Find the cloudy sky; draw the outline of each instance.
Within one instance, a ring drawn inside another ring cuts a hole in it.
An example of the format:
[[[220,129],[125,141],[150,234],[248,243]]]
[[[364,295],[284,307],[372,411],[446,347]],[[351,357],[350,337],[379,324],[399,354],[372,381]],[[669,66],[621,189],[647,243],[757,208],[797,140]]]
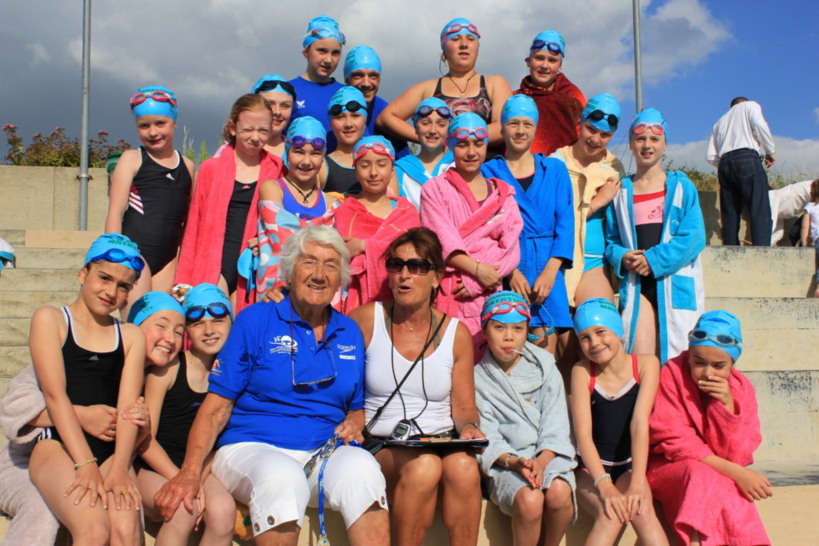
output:
[[[181,101],[177,144],[181,146],[183,125],[198,145],[204,139],[212,152],[232,102],[261,75],[274,72],[293,78],[305,70],[300,44],[308,19],[323,12],[338,19],[347,37],[347,48],[366,43],[378,50],[384,65],[381,95],[389,101],[412,83],[440,75],[438,35],[444,23],[457,15],[470,18],[482,32],[479,72],[506,76],[514,90],[527,72],[523,61],[532,38],[540,31],[551,27],[563,33],[568,43],[563,72],[589,96],[610,91],[622,101],[625,119],[635,111],[632,45],[632,3],[628,0],[576,0],[561,2],[474,0],[466,2],[364,0],[292,2],[259,2],[255,0],[142,0],[136,3],[94,2],[92,23],[91,132],[103,129],[136,145],[137,141],[128,105],[129,96],[140,86],[159,83],[173,89]],[[669,157],[675,167],[688,166],[710,170],[703,158],[710,129],[734,96],[744,95],[759,102],[776,138],[779,173],[799,178],[819,176],[819,4],[814,0],[741,0],[642,0],[644,104],[663,110],[670,124]],[[25,138],[63,125],[71,135],[80,135],[82,1],[30,0],[23,2],[3,1],[0,15],[0,125],[14,123]],[[623,130],[613,140],[614,149],[629,162]]]

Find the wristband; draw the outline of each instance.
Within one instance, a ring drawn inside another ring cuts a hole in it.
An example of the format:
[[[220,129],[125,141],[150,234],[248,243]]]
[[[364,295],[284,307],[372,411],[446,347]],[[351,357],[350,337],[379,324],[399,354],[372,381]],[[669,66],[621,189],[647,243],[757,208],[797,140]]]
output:
[[[510,469],[509,463],[509,459],[512,457],[519,458],[519,455],[509,452],[511,453],[507,453],[502,462],[503,466],[507,469]]]
[[[479,270],[479,267],[481,263],[480,260],[476,259],[475,259],[476,263],[475,273],[475,277],[477,278]]]
[[[465,422],[461,429],[461,433],[467,426],[471,425],[476,429],[480,429],[479,423],[473,422]]]
[[[95,463],[99,460],[95,457],[92,457],[92,458],[82,462],[78,463],[74,463],[74,465],[73,465],[75,469],[78,469],[84,466],[93,463]]]
[[[598,488],[598,486],[600,482],[605,480],[612,481],[612,476],[608,473],[604,473],[604,474],[595,479],[593,484],[595,488]]]

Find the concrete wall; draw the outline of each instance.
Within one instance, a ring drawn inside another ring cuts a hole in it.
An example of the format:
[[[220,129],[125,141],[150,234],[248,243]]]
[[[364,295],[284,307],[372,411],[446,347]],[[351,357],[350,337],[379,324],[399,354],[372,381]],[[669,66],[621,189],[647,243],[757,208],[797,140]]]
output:
[[[0,228],[6,229],[49,230],[76,230],[78,225],[80,182],[77,178],[80,168],[56,167],[28,167],[0,165]],[[108,204],[107,187],[107,175],[105,169],[90,169],[90,178],[88,186],[88,214],[87,227],[91,230],[103,230]]]

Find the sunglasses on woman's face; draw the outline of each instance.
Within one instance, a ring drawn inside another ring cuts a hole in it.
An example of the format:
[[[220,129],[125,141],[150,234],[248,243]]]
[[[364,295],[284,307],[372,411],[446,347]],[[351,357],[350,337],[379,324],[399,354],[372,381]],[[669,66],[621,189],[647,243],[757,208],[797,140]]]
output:
[[[432,263],[426,260],[418,258],[412,258],[408,260],[404,260],[396,257],[387,258],[385,265],[386,269],[389,273],[400,273],[406,265],[410,274],[417,275],[424,275],[428,274],[430,270],[434,270],[438,268]]]

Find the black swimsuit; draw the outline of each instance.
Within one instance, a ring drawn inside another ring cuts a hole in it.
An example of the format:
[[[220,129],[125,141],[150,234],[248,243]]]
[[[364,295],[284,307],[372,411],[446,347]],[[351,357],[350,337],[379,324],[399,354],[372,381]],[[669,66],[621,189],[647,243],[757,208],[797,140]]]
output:
[[[74,337],[73,319],[68,308],[64,306],[63,310],[68,326],[66,339],[62,347],[62,354],[65,368],[66,392],[72,405],[88,406],[102,404],[116,408],[122,370],[125,356],[121,336],[119,322],[115,321],[116,347],[110,352],[93,352],[79,346]],[[85,438],[92,453],[99,466],[114,453],[115,443],[104,441],[94,437],[83,431]],[[55,427],[50,427],[41,435],[41,439],[51,439],[62,441]]]
[[[453,117],[463,113],[472,112],[483,118],[487,124],[491,122],[492,116],[492,104],[485,82],[485,77],[481,74],[480,81],[480,89],[478,95],[471,97],[452,97],[443,94],[441,89],[443,77],[438,79],[436,87],[432,96],[444,100],[450,108]]]
[[[179,356],[180,360],[176,378],[171,388],[167,391],[160,415],[156,439],[171,459],[180,468],[184,459],[189,431],[200,405],[206,396],[205,392],[196,392],[190,387],[187,377],[187,366],[185,353],[181,352]]]
[[[238,277],[237,262],[240,255],[246,246],[246,241],[243,241],[244,233],[250,206],[252,202],[257,182],[246,183],[235,181],[226,218],[224,242],[222,252],[221,275],[226,279],[229,294],[236,290]]]
[[[130,238],[138,245],[141,254],[150,268],[152,274],[156,274],[176,257],[180,246],[189,205],[192,184],[190,174],[181,156],[177,151],[178,165],[172,169],[162,166],[152,159],[145,149],[141,148],[142,163],[132,182],[129,197],[128,207],[123,217],[122,233]]]

